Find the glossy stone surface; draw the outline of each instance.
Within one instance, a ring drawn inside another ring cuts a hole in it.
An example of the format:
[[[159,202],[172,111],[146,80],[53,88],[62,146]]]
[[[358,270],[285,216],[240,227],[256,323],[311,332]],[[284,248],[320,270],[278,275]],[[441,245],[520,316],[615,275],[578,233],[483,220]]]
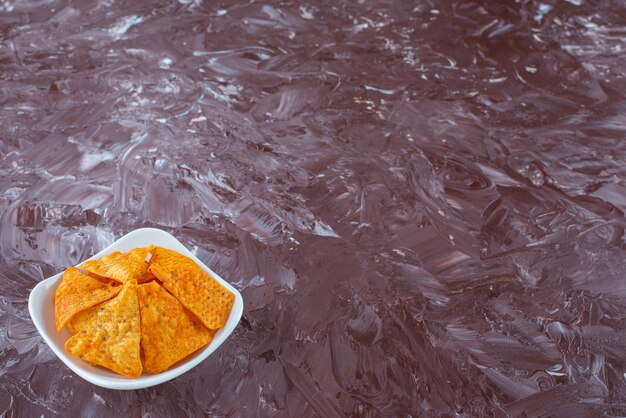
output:
[[[9,416],[404,416],[521,416],[590,417],[626,415],[626,249],[624,231],[626,164],[626,5],[620,1],[419,1],[284,2],[136,1],[0,0],[0,412]],[[146,225],[166,229],[242,292],[246,306],[241,325],[221,348],[197,368],[171,382],[141,391],[118,392],[91,386],[70,372],[42,342],[27,313],[27,297],[35,283],[90,256],[127,232]]]

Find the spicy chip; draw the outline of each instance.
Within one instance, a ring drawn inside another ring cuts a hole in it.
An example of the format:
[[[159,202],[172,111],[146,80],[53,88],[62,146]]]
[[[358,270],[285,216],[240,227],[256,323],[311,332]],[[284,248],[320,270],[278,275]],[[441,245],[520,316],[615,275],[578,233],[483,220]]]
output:
[[[120,292],[120,286],[114,286],[102,282],[82,272],[76,268],[72,267],[65,270],[60,284],[55,293],[55,319],[57,331],[60,331],[67,322],[76,314],[93,306],[111,298]]]
[[[139,305],[137,295],[137,283],[132,280],[125,283],[119,295],[102,306],[88,323],[76,334],[71,337],[65,344],[66,351],[96,365],[102,366],[122,375],[132,378],[140,376],[142,372],[142,365],[140,355],[140,322]]]
[[[174,251],[158,247],[153,247],[149,270],[162,282],[164,287],[171,293],[188,309],[193,313],[210,329],[219,329],[224,325],[228,317],[234,301],[234,294],[229,291],[196,264],[193,260]]]
[[[90,272],[103,277],[112,279],[117,281],[123,283],[129,280],[136,280],[139,284],[148,281],[153,277],[148,272],[148,263],[146,259],[150,251],[151,247],[137,248],[126,253],[114,252],[100,259],[87,261],[79,266]]]
[[[157,373],[167,370],[171,366],[211,341],[214,331],[208,329],[200,321],[187,311],[181,303],[155,282],[139,285],[138,290],[141,324],[141,347],[143,355],[143,364],[144,370],[150,373]]]

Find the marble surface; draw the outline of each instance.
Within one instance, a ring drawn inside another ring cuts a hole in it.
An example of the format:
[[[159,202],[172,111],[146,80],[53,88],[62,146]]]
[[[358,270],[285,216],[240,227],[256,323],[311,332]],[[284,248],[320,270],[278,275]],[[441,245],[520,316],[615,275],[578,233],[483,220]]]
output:
[[[0,0],[0,414],[9,417],[44,416],[434,416],[596,417],[626,415],[626,246],[624,241],[626,176],[626,5],[621,1],[366,1],[251,2],[88,0]],[[37,333],[26,310],[29,292],[39,281],[90,256],[129,231],[147,225],[170,231],[202,260],[241,291],[246,305],[240,327],[218,351],[194,370],[166,384],[139,391],[110,391],[85,383],[56,359]]]

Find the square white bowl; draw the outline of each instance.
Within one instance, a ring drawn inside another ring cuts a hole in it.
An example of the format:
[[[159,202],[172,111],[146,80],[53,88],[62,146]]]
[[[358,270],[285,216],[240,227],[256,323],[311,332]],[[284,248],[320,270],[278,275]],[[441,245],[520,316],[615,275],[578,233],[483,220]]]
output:
[[[90,259],[97,259],[115,251],[127,252],[135,248],[154,245],[173,250],[193,259],[196,263],[236,296],[229,316],[223,328],[218,330],[210,344],[196,352],[182,363],[164,372],[152,375],[144,373],[136,379],[130,379],[103,368],[97,367],[90,364],[78,357],[70,355],[65,352],[65,342],[72,336],[65,326],[61,332],[56,332],[54,312],[54,294],[61,280],[62,272],[46,279],[34,287],[30,294],[29,301],[29,311],[37,330],[54,353],[72,370],[78,375],[89,382],[102,387],[120,390],[128,390],[145,388],[166,382],[190,370],[211,355],[231,334],[239,322],[243,312],[243,300],[241,294],[232,286],[205,265],[174,237],[165,231],[153,228],[142,228],[129,233],[95,255]]]

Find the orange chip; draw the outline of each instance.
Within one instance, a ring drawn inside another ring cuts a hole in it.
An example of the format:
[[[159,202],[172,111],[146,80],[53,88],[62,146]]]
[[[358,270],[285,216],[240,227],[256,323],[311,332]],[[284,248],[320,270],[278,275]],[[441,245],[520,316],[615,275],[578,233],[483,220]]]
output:
[[[66,323],[67,327],[72,334],[76,333],[83,329],[89,322],[92,319],[96,316],[99,310],[103,309],[106,302],[103,302],[76,314]],[[120,285],[117,289],[121,289]]]
[[[152,272],[148,270],[142,278],[143,279],[139,282],[137,283],[145,283],[150,282],[156,279],[156,277]]]
[[[143,355],[143,364],[144,370],[150,373],[158,373],[166,370],[174,364],[208,343],[212,340],[214,331],[207,328],[200,321],[187,311],[180,302],[161,287],[158,283],[153,281],[139,286],[138,293],[141,322],[141,347]]]
[[[104,283],[82,272],[74,267],[70,267],[63,272],[62,280],[55,293],[55,319],[57,331],[60,331],[63,327],[75,314],[109,299],[120,293],[121,287]]]
[[[78,356],[93,364],[105,367],[115,372],[130,378],[135,378],[141,375],[142,369],[140,354],[140,318],[137,294],[137,283],[133,280],[129,280],[122,286],[123,288],[117,297],[106,303],[84,327],[66,342],[65,348],[68,353]]]
[[[144,248],[136,248],[127,253],[114,252],[100,259],[85,262],[80,267],[90,272],[103,277],[112,279],[122,283],[132,279],[136,280],[139,284],[149,280],[151,276],[147,276],[148,262],[146,262],[146,258],[152,247],[146,247]]]
[[[194,314],[210,329],[220,329],[224,324],[228,317],[234,301],[234,294],[229,291],[196,264],[193,260],[174,251],[155,246],[152,251],[152,257],[150,261],[150,270],[163,284],[166,289],[171,293],[188,309]]]

